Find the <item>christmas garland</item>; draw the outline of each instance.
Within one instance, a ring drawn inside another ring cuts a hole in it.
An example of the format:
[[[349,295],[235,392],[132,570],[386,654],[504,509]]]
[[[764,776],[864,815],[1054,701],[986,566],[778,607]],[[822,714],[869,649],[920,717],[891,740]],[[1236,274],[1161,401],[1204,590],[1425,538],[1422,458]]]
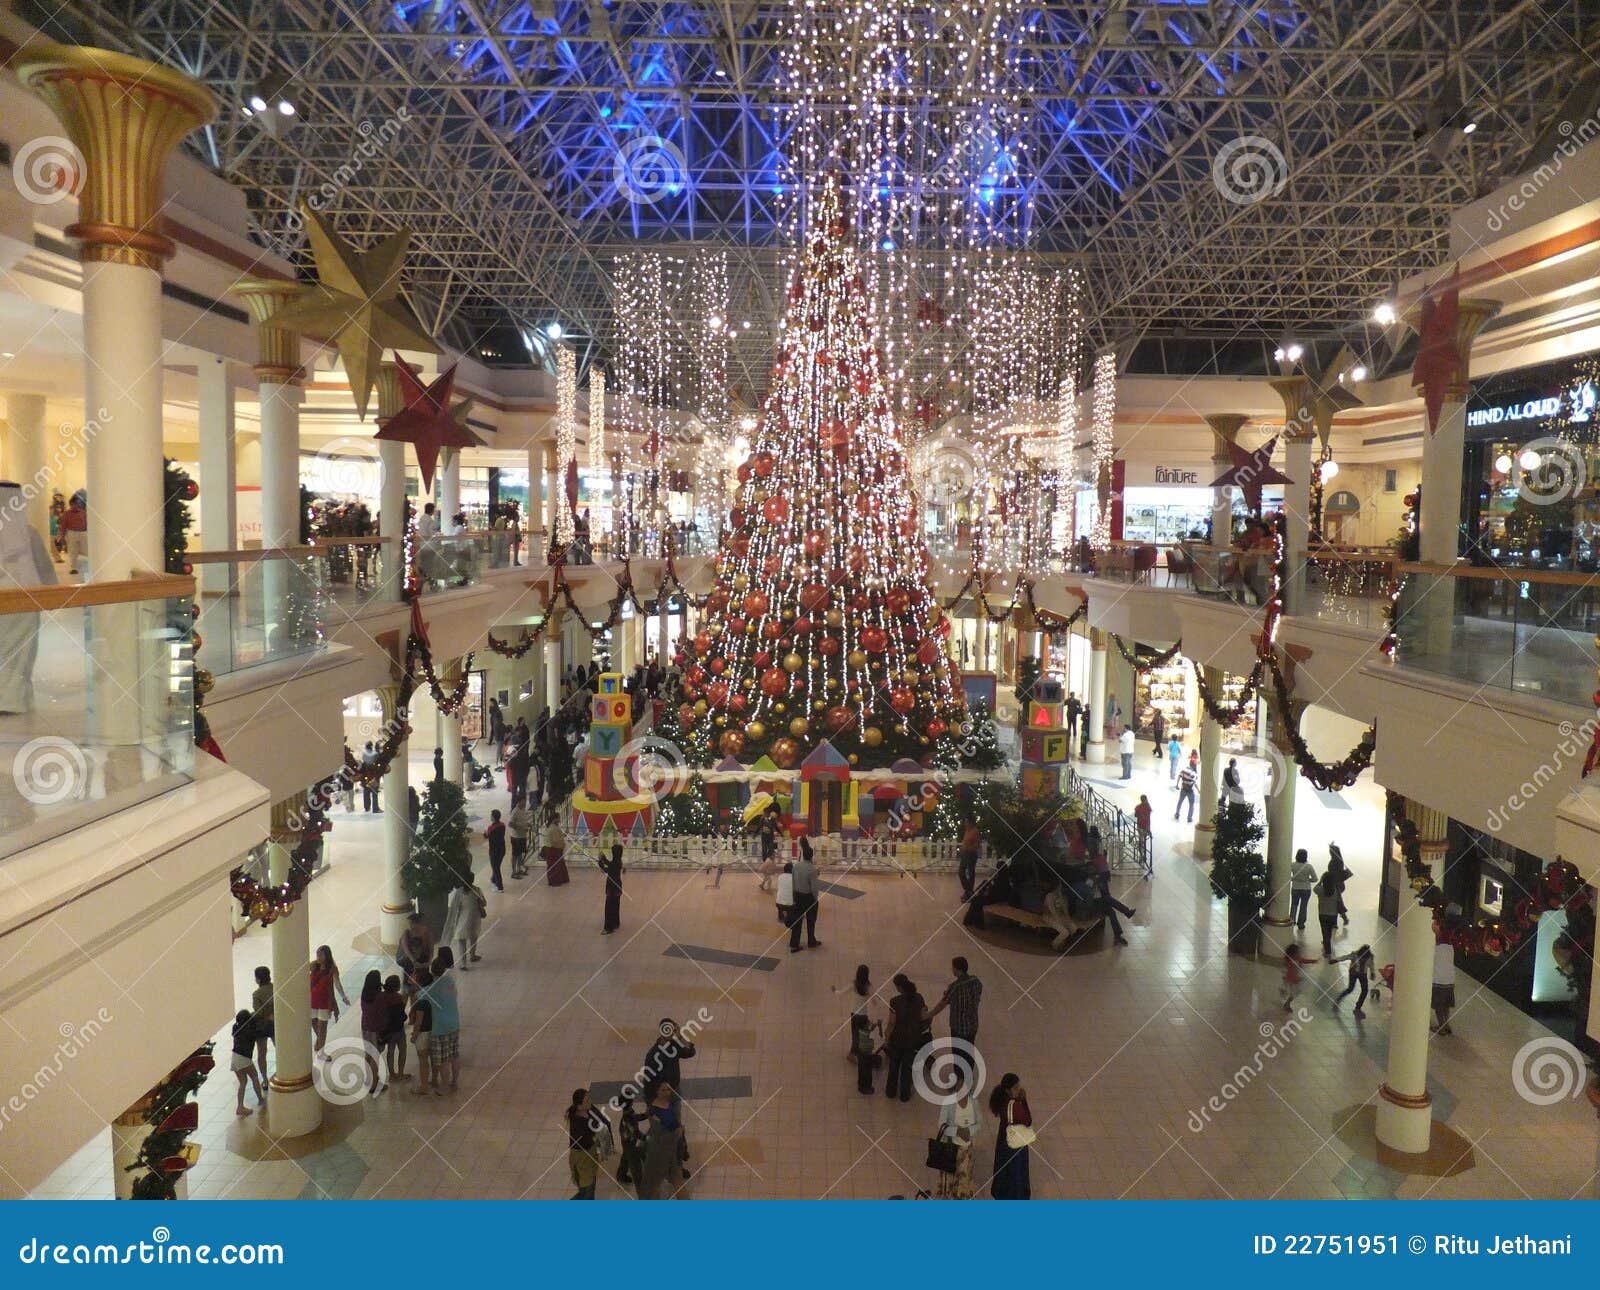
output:
[[[531,629],[524,628],[522,640],[517,645],[507,645],[495,639],[491,632],[487,637],[487,648],[497,655],[510,659],[519,659],[525,656],[535,645],[539,644],[544,634],[545,621]]]
[[[1554,861],[1536,878],[1532,892],[1517,902],[1510,912],[1470,919],[1446,913],[1447,897],[1434,881],[1431,867],[1421,858],[1421,841],[1414,821],[1402,817],[1398,838],[1407,879],[1419,905],[1433,910],[1440,940],[1463,952],[1498,957],[1515,949],[1536,927],[1539,917],[1546,912],[1565,909],[1569,919],[1569,931],[1563,935],[1573,943],[1568,948],[1585,967],[1594,946],[1594,907],[1579,869],[1561,858]]]
[[[1299,731],[1299,716],[1293,712],[1290,699],[1290,689],[1275,656],[1269,656],[1265,662],[1271,675],[1280,712],[1284,714],[1284,724],[1294,758],[1303,775],[1319,789],[1332,791],[1350,786],[1371,764],[1377,737],[1376,725],[1370,726],[1352,750],[1337,763],[1327,764],[1318,761],[1309,749]]]
[[[1181,639],[1163,652],[1140,654],[1138,644],[1130,651],[1121,637],[1115,633],[1107,633],[1126,663],[1137,672],[1145,672],[1155,668],[1164,667],[1176,657],[1181,649]]]
[[[127,1171],[144,1170],[144,1174],[133,1181],[130,1194],[134,1200],[171,1200],[176,1198],[177,1179],[189,1168],[191,1161],[185,1150],[188,1137],[198,1126],[199,1104],[189,1099],[197,1093],[215,1066],[212,1042],[207,1041],[149,1092],[141,1118],[152,1129],[142,1142],[133,1163],[125,1167]]]
[[[1258,657],[1247,679],[1241,695],[1231,707],[1225,707],[1209,690],[1205,681],[1203,666],[1198,662],[1192,663],[1197,683],[1197,689],[1207,713],[1213,721],[1227,729],[1240,720],[1251,703],[1255,700],[1266,665],[1265,657]]]
[[[300,840],[290,855],[289,870],[284,882],[277,884],[264,884],[257,881],[241,866],[230,873],[230,892],[240,903],[243,915],[266,926],[291,912],[305,893],[311,879],[312,868],[320,835],[332,829],[325,817],[308,812],[302,824]],[[346,749],[347,764],[350,755]]]
[[[427,687],[439,711],[448,717],[459,714],[465,708],[473,654],[468,652],[463,661],[460,675],[450,693],[446,693],[436,674],[428,644],[421,634],[412,631],[407,641],[404,673],[409,680],[416,680],[416,664],[420,661],[422,672],[422,681]]]

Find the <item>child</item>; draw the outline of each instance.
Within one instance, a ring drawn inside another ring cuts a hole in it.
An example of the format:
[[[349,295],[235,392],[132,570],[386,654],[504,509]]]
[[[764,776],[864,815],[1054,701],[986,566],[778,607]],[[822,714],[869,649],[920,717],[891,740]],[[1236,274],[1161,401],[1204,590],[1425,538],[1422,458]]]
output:
[[[1359,986],[1360,990],[1353,1013],[1356,1018],[1364,1017],[1363,1006],[1368,996],[1370,979],[1374,966],[1374,957],[1369,945],[1364,944],[1350,954],[1331,959],[1330,962],[1349,961],[1347,987],[1335,998],[1334,1007],[1339,1007],[1345,997]]]
[[[793,863],[786,863],[777,881],[775,900],[778,920],[785,928],[789,928],[795,905],[793,870]]]
[[[432,971],[426,967],[419,967],[413,976],[419,991],[412,1002],[410,1016],[412,1031],[412,1041],[417,1053],[419,1086],[413,1091],[413,1096],[427,1096],[431,1086],[431,1073],[430,1054],[432,1010],[431,1004],[421,991],[433,981]]]
[[[1297,943],[1288,945],[1284,952],[1281,996],[1282,1006],[1285,1011],[1292,1011],[1297,991],[1302,979],[1301,966],[1305,961],[1301,957],[1300,947]]]
[[[858,1091],[863,1094],[873,1095],[873,1072],[881,1045],[874,1035],[882,1036],[882,1022],[871,1022],[865,1011],[851,1016],[852,1054],[857,1066],[858,1078]]]
[[[384,981],[384,1001],[386,1009],[386,1024],[383,1036],[386,1063],[391,1082],[402,1081],[410,1078],[405,1069],[407,1054],[406,1036],[405,1032],[408,1009],[408,1004],[401,988],[401,980],[398,974],[392,974]]]
[[[237,1084],[236,1115],[243,1117],[252,1113],[243,1105],[247,1080],[254,1091],[259,1105],[264,1105],[265,1097],[256,1071],[255,1054],[256,1035],[250,1010],[239,1010],[232,1027],[232,1055],[230,1065],[236,1076]]]

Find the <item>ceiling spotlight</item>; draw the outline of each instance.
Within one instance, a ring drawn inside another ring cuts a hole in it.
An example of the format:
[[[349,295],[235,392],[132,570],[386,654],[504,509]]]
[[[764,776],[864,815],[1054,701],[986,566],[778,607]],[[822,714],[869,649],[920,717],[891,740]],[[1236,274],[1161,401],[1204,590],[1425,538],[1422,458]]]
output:
[[[565,333],[563,325],[559,321],[548,323],[544,329],[545,336],[554,341],[558,341],[562,339]]]
[[[15,358],[15,353],[11,351],[0,351],[0,359],[9,360]]]
[[[1396,320],[1397,315],[1393,304],[1386,302],[1382,302],[1374,310],[1372,316],[1373,321],[1380,326],[1388,326],[1393,324]]]
[[[248,106],[252,112],[265,112],[268,108],[268,103],[262,94],[258,92],[252,94],[248,100]]]
[[[1291,343],[1284,351],[1284,355],[1287,360],[1291,362],[1296,362],[1300,360],[1304,352],[1303,347],[1297,343]]]
[[[1468,121],[1461,126],[1461,131],[1463,135],[1469,135],[1476,131],[1477,127],[1476,121]]]
[[[1524,472],[1534,471],[1540,467],[1542,460],[1540,453],[1532,448],[1523,450],[1518,459],[1518,464]]]
[[[1369,374],[1368,370],[1365,365],[1359,364],[1350,369],[1349,375],[1351,380],[1357,382],[1366,380]]]
[[[719,331],[723,328],[724,321],[720,315],[711,315],[707,320],[707,325],[710,330],[715,331]]]

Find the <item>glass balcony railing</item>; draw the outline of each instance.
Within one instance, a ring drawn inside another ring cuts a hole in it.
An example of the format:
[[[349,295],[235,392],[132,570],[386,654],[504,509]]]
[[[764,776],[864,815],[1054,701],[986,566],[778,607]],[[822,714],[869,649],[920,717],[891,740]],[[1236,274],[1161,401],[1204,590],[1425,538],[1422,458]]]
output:
[[[192,578],[152,577],[124,582],[0,590],[0,857],[15,853],[190,781],[194,767],[191,632]]]
[[[481,581],[486,560],[478,537],[468,533],[448,536],[434,535],[418,539],[416,550],[416,573],[423,594],[471,586]]]
[[[326,557],[310,547],[277,549],[190,553],[187,558],[197,572],[200,611],[196,627],[201,639],[195,661],[218,676],[318,650],[325,646],[327,617]]]
[[[1326,548],[1312,551],[1308,563],[1304,612],[1324,622],[1338,623],[1373,630],[1384,630],[1387,625],[1387,609],[1398,558],[1390,548],[1344,549]]]
[[[1397,567],[1406,577],[1396,612],[1397,663],[1481,687],[1516,691],[1587,709],[1591,707],[1596,659],[1594,639],[1600,624],[1600,575],[1462,566],[1404,564]]]
[[[401,600],[402,569],[398,543],[390,537],[319,537],[312,546],[324,562],[326,591],[330,606],[349,616],[357,613],[369,603],[394,604]]]

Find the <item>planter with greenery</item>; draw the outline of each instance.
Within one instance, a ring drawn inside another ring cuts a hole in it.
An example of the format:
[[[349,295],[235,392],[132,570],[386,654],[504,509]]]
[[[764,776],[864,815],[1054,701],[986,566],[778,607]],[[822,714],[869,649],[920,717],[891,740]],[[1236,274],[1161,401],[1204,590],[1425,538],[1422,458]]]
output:
[[[442,932],[449,893],[456,887],[471,883],[472,869],[464,792],[459,785],[436,777],[427,786],[411,853],[402,870],[402,883],[407,895],[416,901],[419,912],[436,938]]]
[[[1260,940],[1260,915],[1268,896],[1268,865],[1259,848],[1267,830],[1257,819],[1255,807],[1250,803],[1224,800],[1214,817],[1211,881],[1214,894],[1228,901],[1228,948],[1231,953],[1253,955],[1258,951]]]

